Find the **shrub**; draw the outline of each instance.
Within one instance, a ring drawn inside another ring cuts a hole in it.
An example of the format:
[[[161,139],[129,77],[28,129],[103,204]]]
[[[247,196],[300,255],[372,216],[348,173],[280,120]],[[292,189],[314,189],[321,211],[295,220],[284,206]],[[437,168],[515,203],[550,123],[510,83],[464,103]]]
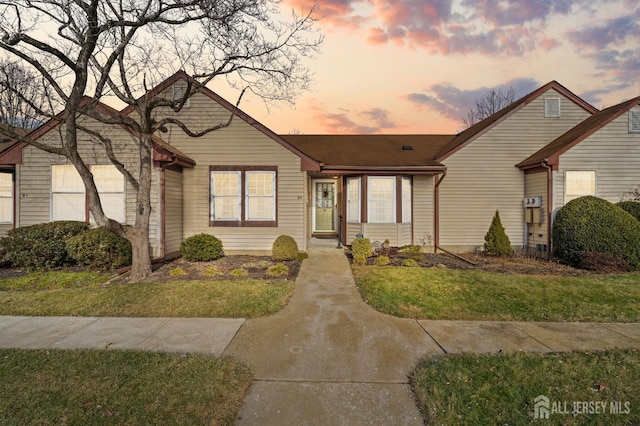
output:
[[[418,261],[424,258],[424,254],[422,251],[422,246],[418,245],[407,245],[400,248],[400,252],[405,254],[406,255],[410,258],[415,260]]]
[[[248,275],[248,271],[242,268],[237,268],[239,269],[235,269],[230,272],[230,275],[235,278],[246,278]]]
[[[66,247],[66,239],[79,234],[89,228],[88,223],[73,221],[58,221],[17,228],[8,232],[7,237],[3,238],[0,242],[8,262],[13,266],[33,270],[45,270],[72,264],[74,260],[70,257]]]
[[[175,267],[175,268],[170,269],[168,273],[169,276],[174,277],[186,276],[188,274],[187,273],[183,268],[179,267]]]
[[[381,255],[376,258],[376,265],[381,266],[388,265],[390,262],[390,260],[388,256]]]
[[[124,266],[130,265],[132,260],[132,252],[131,243],[127,240],[103,228],[93,228],[85,231],[78,235],[70,237],[66,240],[66,248],[71,258],[78,262],[95,269],[102,270],[112,270]]]
[[[356,238],[352,243],[352,252],[354,256],[361,255],[366,258],[370,257],[373,253],[373,247],[371,241],[367,238]]]
[[[302,261],[308,258],[309,257],[308,253],[304,252],[299,252],[296,258],[298,261]]]
[[[605,200],[591,196],[574,199],[558,210],[552,229],[553,247],[553,255],[574,265],[579,265],[581,252],[598,252],[624,259],[632,269],[640,268],[640,222],[621,208]]]
[[[581,252],[579,259],[579,265],[581,268],[599,273],[612,273],[629,272],[629,267],[627,261],[621,258],[604,253],[596,252]]]
[[[402,264],[402,266],[407,267],[418,267],[419,265],[417,261],[413,259],[409,258],[410,259],[405,259]]]
[[[201,233],[187,238],[181,244],[180,251],[185,260],[198,262],[215,260],[223,256],[223,246],[221,241],[213,235]]]
[[[513,254],[513,250],[511,246],[510,240],[505,231],[505,229],[502,225],[498,209],[493,218],[490,226],[485,238],[484,250],[486,254],[497,256],[505,256]]]
[[[621,201],[623,202],[618,202],[616,205],[624,210],[633,216],[638,220],[640,221],[640,202],[638,201]]]
[[[297,259],[298,253],[298,247],[296,242],[294,238],[290,236],[286,235],[281,235],[273,242],[272,249],[272,259],[275,261],[284,261],[293,260]]]
[[[289,267],[286,265],[282,264],[278,264],[272,266],[268,268],[267,273],[268,277],[279,277],[284,275],[288,275],[289,271]]]

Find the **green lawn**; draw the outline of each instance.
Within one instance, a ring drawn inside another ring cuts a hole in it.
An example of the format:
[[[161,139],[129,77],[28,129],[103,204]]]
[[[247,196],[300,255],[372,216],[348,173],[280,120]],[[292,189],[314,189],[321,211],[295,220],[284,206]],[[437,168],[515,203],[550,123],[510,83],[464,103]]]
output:
[[[418,365],[411,378],[412,386],[426,424],[459,425],[636,425],[640,424],[640,394],[637,387],[640,382],[640,353],[632,350],[617,350],[608,352],[594,353],[531,354],[521,353],[502,355],[486,355],[466,354],[424,358]],[[534,399],[541,394],[549,398],[551,409],[554,405],[558,410],[551,412],[549,420],[534,420]],[[581,413],[570,414],[574,409],[574,401]],[[602,414],[595,413],[596,401]],[[610,413],[618,407],[619,414]]]
[[[106,275],[80,273],[74,282],[74,273],[54,271],[45,273],[33,273],[23,277],[0,280],[0,315],[50,316],[54,315],[87,316],[174,317],[237,317],[250,318],[269,315],[278,311],[286,305],[292,293],[294,282],[289,280],[253,280],[249,279],[231,280],[201,280],[122,284],[105,284]]]
[[[613,275],[585,276],[539,276],[491,273],[482,271],[454,270],[430,268],[382,267],[352,267],[356,282],[363,299],[379,311],[401,317],[428,319],[473,320],[633,322],[640,321],[640,273]]]
[[[201,425],[230,425],[234,423],[252,378],[247,366],[231,359],[209,357],[211,356],[135,352],[131,351],[47,350],[16,350],[2,349],[0,353],[0,424],[10,425],[27,424],[55,425],[62,424],[178,424]]]

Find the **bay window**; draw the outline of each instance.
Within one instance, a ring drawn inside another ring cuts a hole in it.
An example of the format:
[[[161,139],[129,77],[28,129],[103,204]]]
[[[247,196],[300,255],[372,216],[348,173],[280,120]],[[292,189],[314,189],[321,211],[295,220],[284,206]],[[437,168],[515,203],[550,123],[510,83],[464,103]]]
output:
[[[7,224],[13,223],[13,173],[0,172],[0,223]]]
[[[347,222],[360,222],[360,178],[358,177],[351,177],[346,179],[347,191],[346,189],[347,197],[347,204],[346,208],[347,212]]]
[[[412,183],[411,178],[407,177],[402,177],[402,182],[401,186],[402,190],[402,223],[411,223],[412,219]]]
[[[370,176],[367,183],[368,197],[368,223],[396,223],[396,206],[395,202],[396,178],[383,176]]]

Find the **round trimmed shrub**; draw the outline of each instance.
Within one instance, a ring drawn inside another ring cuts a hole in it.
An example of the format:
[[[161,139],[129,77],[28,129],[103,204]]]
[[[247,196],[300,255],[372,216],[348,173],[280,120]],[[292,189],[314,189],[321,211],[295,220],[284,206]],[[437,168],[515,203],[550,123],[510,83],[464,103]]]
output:
[[[187,238],[181,243],[180,252],[184,259],[197,262],[204,261],[210,261],[215,260],[223,256],[223,246],[221,241],[213,235],[201,233]]]
[[[640,268],[640,222],[621,208],[603,199],[591,196],[585,196],[573,200],[558,210],[552,229],[553,247],[553,256],[575,265],[579,265],[581,261],[581,254],[585,252],[595,252],[607,254],[625,260],[631,268],[636,269]]]
[[[113,270],[121,267],[130,265],[132,260],[132,249],[131,244],[128,240],[113,233],[103,228],[93,228],[85,231],[78,235],[68,238],[66,242],[66,248],[70,256],[78,262],[95,269],[102,270]]]
[[[615,204],[633,216],[638,220],[640,221],[640,202],[636,201],[622,201]]]
[[[298,255],[298,247],[296,242],[294,238],[290,236],[286,235],[280,235],[274,242],[272,246],[272,256],[271,256],[274,261],[284,261],[293,260],[297,259]]]
[[[13,266],[30,270],[45,270],[73,264],[74,260],[67,251],[66,244],[66,239],[79,234],[90,228],[86,222],[72,221],[57,221],[12,229],[0,242],[5,256],[5,260]]]

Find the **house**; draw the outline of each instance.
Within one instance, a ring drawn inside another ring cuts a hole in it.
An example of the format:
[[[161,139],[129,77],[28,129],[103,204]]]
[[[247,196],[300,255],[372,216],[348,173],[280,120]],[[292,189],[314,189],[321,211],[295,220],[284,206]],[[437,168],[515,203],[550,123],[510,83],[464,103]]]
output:
[[[222,239],[226,253],[267,253],[276,237],[283,234],[293,236],[303,250],[311,238],[340,238],[346,245],[359,235],[381,242],[388,239],[392,245],[420,244],[452,251],[475,251],[481,246],[495,210],[499,210],[512,245],[546,252],[549,246],[551,213],[571,198],[588,192],[617,202],[622,193],[637,184],[640,175],[639,112],[638,98],[600,112],[558,83],[551,82],[457,135],[278,135],[206,87],[199,86],[179,113],[167,109],[157,114],[174,114],[196,133],[234,117],[228,126],[199,137],[190,137],[173,124],[154,138],[154,168],[152,178],[151,244],[154,258],[176,256],[182,239],[204,231]],[[11,178],[13,193],[5,202],[12,206],[11,220],[4,229],[61,219],[91,220],[83,187],[75,170],[63,156],[51,155],[19,142],[0,152],[0,166]],[[105,210],[113,218],[132,224],[135,191],[101,151],[88,138],[81,141],[81,152],[94,174]],[[107,126],[85,116],[82,125],[109,137],[119,147],[119,155],[129,170],[136,171],[135,132],[123,126]],[[181,97],[190,78],[180,71],[147,94]],[[57,121],[53,120],[30,134],[42,142],[57,134]],[[102,104],[103,113],[131,115],[132,108],[116,111]]]

